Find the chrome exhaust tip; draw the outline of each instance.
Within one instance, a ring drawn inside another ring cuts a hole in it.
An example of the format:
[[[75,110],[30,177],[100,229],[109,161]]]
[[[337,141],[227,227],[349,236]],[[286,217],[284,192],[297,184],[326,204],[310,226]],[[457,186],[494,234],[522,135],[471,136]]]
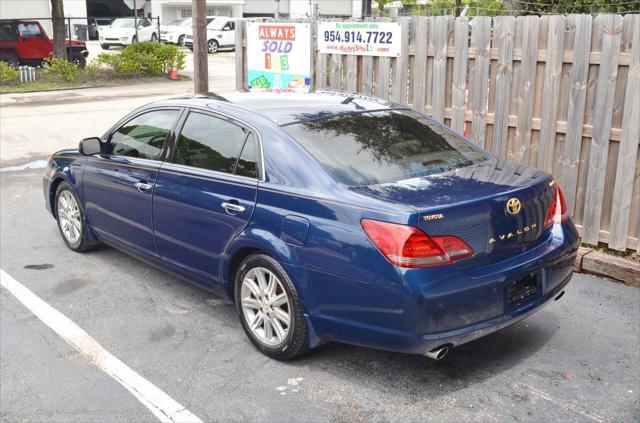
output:
[[[445,345],[438,347],[431,350],[425,353],[425,355],[429,358],[436,360],[440,360],[444,358],[448,353],[450,349],[450,345]]]

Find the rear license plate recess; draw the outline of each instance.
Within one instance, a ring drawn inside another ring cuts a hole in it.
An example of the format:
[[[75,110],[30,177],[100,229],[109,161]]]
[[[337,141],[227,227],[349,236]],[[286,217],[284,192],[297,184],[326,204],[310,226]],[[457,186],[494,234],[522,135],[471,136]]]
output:
[[[538,291],[537,276],[536,274],[531,274],[516,280],[508,282],[507,287],[507,298],[510,304],[513,305],[519,303],[525,299],[536,295]]]

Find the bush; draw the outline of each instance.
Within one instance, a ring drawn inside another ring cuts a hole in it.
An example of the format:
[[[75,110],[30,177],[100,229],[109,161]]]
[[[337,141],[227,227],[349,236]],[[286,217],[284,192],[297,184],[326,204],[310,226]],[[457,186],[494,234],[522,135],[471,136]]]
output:
[[[157,76],[168,73],[173,67],[175,63],[178,69],[183,69],[186,55],[175,46],[150,42],[142,42],[127,46],[121,53],[115,54],[101,53],[97,59],[98,63],[116,74],[137,75],[146,75]]]
[[[80,71],[79,66],[69,61],[53,57],[45,60],[44,71],[48,74],[62,79],[68,82],[73,81]]]
[[[12,80],[18,77],[18,71],[14,69],[5,62],[4,61],[0,61],[0,82],[4,82]]]

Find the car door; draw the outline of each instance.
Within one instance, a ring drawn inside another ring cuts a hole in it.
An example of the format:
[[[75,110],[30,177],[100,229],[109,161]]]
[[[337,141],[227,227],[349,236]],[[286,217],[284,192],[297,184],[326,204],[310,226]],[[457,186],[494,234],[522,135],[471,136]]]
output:
[[[230,240],[248,224],[255,207],[259,170],[259,142],[257,133],[245,125],[223,116],[192,109],[184,121],[170,161],[164,162],[158,174],[153,201],[154,232],[160,256],[177,267],[181,271],[198,276],[206,281],[219,281],[220,260]]]
[[[171,137],[181,112],[179,108],[149,110],[142,112],[129,119],[107,135],[107,144],[104,154],[89,157],[85,165],[83,176],[83,190],[87,219],[95,234],[100,238],[148,255],[158,255],[152,231],[152,197],[154,184],[165,153],[167,140]]]
[[[150,24],[149,24],[147,19],[140,19],[136,22],[138,27],[137,32],[138,40],[142,42],[145,41],[149,41],[151,38],[151,34],[152,32]]]
[[[36,22],[22,22],[18,24],[19,41],[22,59],[31,60],[38,60],[50,57],[53,53],[53,45],[40,25]]]
[[[235,21],[231,20],[224,26],[222,33],[222,38],[221,45],[226,46],[235,45]]]

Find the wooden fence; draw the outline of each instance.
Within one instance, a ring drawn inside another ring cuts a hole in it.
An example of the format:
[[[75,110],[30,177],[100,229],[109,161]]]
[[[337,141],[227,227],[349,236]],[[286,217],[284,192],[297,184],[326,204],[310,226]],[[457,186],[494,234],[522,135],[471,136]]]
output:
[[[568,15],[570,16],[477,17],[470,20],[445,16],[399,18],[403,34],[402,55],[397,58],[314,53],[315,88],[360,92],[406,104],[469,136],[474,142],[501,157],[551,172],[560,184],[574,220],[585,242],[590,244],[607,243],[610,248],[640,250],[640,30],[640,15]],[[246,41],[240,26],[236,52],[237,89],[246,89]]]

